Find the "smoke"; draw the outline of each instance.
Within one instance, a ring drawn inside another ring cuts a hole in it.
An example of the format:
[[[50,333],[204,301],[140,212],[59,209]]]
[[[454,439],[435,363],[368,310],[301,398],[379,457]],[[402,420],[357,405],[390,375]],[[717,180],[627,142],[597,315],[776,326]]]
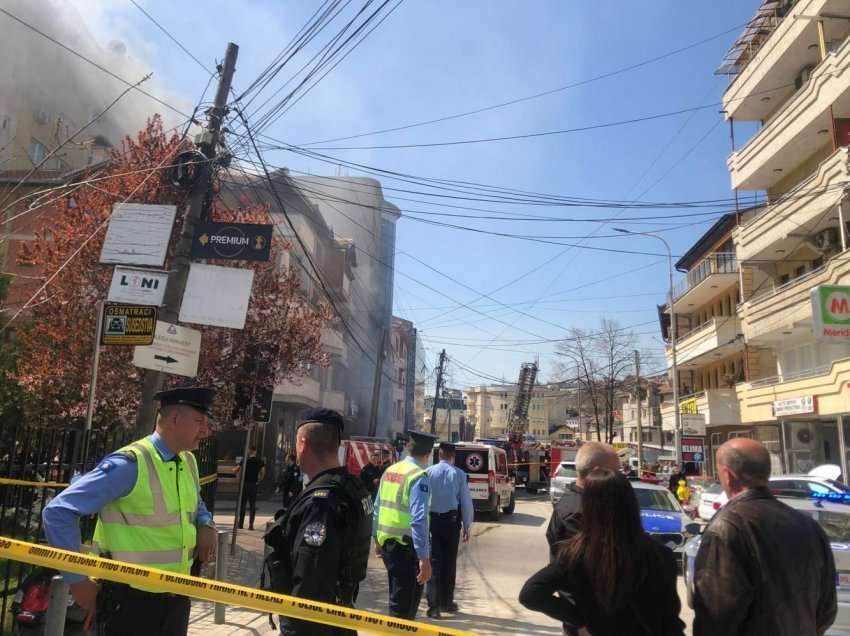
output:
[[[39,141],[50,148],[89,121],[125,90],[127,86],[6,15],[0,13],[0,59],[5,60],[5,67],[0,75],[0,118],[11,118],[20,139],[13,140],[18,154],[30,141],[30,131],[35,130],[43,137]],[[131,83],[136,83],[151,71],[119,36],[101,45],[87,28],[84,19],[68,0],[4,0],[3,5],[10,13]],[[100,135],[116,146],[124,135],[134,133],[143,127],[147,119],[157,113],[161,114],[167,128],[180,124],[186,118],[136,91],[130,91],[105,116],[82,135],[84,140]],[[193,107],[190,101],[174,93],[152,78],[140,87],[190,115]]]

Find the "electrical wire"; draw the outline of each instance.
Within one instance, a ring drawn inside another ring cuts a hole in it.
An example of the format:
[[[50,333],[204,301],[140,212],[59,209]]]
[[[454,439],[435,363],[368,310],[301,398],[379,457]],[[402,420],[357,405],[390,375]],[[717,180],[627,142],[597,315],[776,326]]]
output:
[[[129,0],[135,7],[177,46],[199,66],[212,77],[216,73],[210,69],[193,54],[175,37],[159,22],[135,0]]]

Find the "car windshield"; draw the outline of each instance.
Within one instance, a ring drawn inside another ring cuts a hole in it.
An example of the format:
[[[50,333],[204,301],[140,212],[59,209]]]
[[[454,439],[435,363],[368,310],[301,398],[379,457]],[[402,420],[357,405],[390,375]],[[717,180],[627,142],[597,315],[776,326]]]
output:
[[[679,512],[680,508],[678,504],[667,490],[654,490],[643,488],[637,488],[636,491],[640,508],[666,511]]]
[[[570,464],[562,463],[559,467],[555,477],[575,478],[577,476],[577,472],[574,464]]]

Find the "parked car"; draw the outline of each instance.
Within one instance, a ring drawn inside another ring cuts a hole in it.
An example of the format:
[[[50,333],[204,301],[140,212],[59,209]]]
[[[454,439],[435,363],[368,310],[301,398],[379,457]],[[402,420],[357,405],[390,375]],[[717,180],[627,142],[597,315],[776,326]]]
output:
[[[837,480],[841,475],[840,467],[833,465],[823,465],[815,468],[807,474],[791,474],[771,477],[769,481],[769,487],[775,496],[789,498],[809,499],[813,494],[837,493],[842,494],[850,493],[850,488]]]
[[[715,482],[704,489],[699,498],[699,502],[697,508],[697,513],[700,518],[705,521],[709,521],[726,502],[728,499],[721,485]]]
[[[699,524],[695,523],[685,512],[681,505],[667,488],[661,485],[652,484],[640,481],[633,481],[632,484],[638,499],[643,528],[649,534],[672,549],[677,558],[681,558],[684,546],[689,537],[699,534]]]
[[[564,493],[569,484],[574,483],[577,479],[577,473],[575,461],[563,461],[558,465],[550,482],[549,492],[550,496],[550,500],[553,506],[556,504]]]
[[[850,506],[819,500],[792,498],[781,498],[784,503],[814,518],[824,530],[831,543],[832,550],[838,576],[836,583],[837,589],[838,611],[835,621],[830,629],[826,632],[826,636],[850,636]],[[683,575],[686,592],[686,599],[689,607],[693,608],[694,585],[694,566],[701,539],[699,535],[692,538],[684,545]]]
[[[507,455],[505,450],[496,446],[479,443],[462,443],[456,444],[455,465],[466,472],[475,511],[488,513],[492,521],[498,519],[500,513],[513,514],[515,507],[515,485],[509,474]]]

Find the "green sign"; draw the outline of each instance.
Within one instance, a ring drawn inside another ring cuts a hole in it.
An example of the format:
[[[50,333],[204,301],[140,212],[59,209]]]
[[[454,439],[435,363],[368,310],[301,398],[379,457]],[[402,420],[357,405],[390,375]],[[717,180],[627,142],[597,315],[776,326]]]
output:
[[[813,321],[813,329],[815,338],[823,340],[850,340],[850,287],[845,286],[822,285],[811,289],[811,297]]]

